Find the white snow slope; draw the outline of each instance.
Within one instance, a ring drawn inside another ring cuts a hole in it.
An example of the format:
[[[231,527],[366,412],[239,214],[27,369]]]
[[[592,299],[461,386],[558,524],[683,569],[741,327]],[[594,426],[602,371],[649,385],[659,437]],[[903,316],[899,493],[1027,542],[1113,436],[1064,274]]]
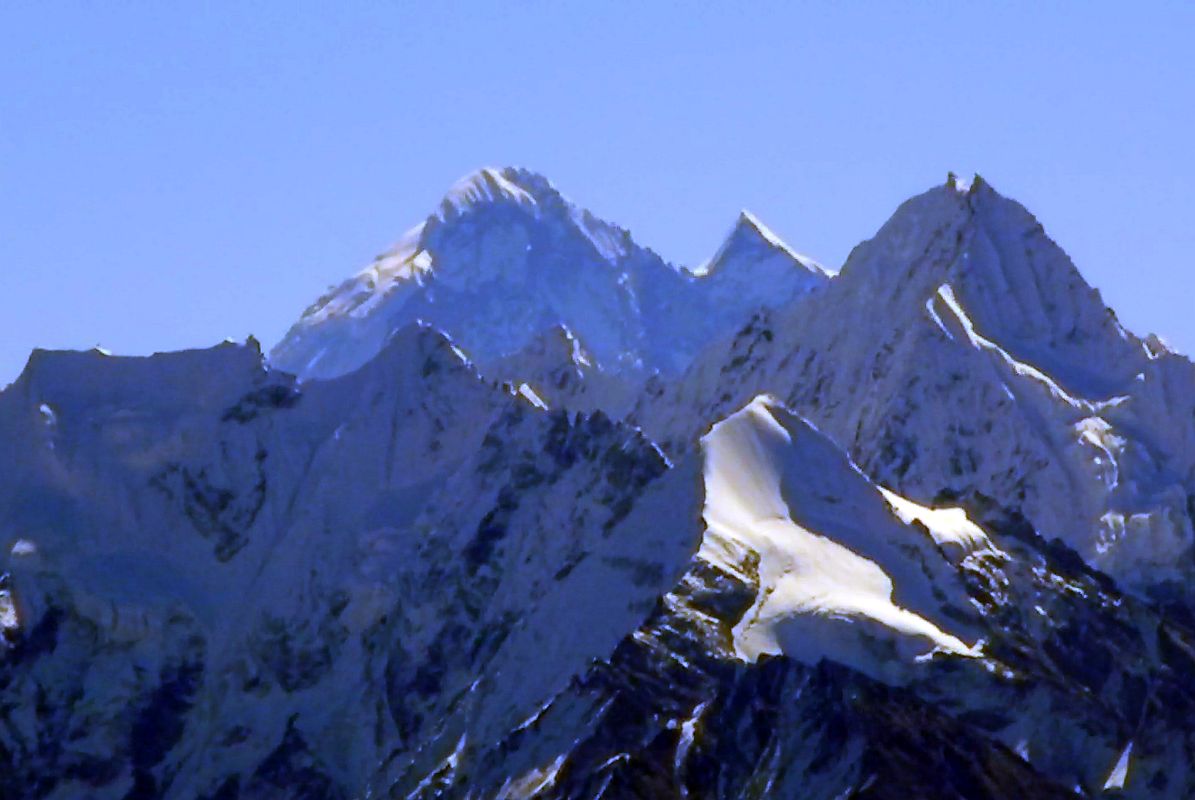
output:
[[[782,652],[811,664],[828,657],[875,675],[888,677],[905,662],[934,651],[972,656],[974,649],[941,627],[953,627],[942,614],[944,604],[967,604],[957,579],[929,530],[897,517],[894,507],[906,513],[907,501],[882,492],[855,468],[829,440],[769,398],[761,397],[713,427],[703,439],[706,532],[699,556],[729,573],[741,569],[745,551],[753,553],[760,586],[757,602],[735,628],[735,648],[745,659]],[[966,536],[938,525],[938,535],[966,552],[991,546],[984,534],[972,525]],[[899,659],[894,662],[886,644],[894,642]]]

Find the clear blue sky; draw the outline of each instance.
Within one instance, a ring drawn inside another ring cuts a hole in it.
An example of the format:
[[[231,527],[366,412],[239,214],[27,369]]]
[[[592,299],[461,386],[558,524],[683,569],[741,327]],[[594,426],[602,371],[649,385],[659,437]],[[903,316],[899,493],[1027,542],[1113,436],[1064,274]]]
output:
[[[795,247],[834,268],[905,199],[955,172],[976,172],[1031,208],[1133,330],[1160,332],[1186,352],[1195,352],[1195,14],[1188,3],[1005,3],[995,13],[976,3],[319,3],[262,1],[250,3],[4,3],[0,17],[0,386],[15,377],[33,346],[86,348],[98,343],[119,354],[204,345],[254,332],[268,347],[326,286],[352,273],[429,211],[455,178],[481,165],[521,164],[547,174],[565,193],[677,263],[696,263],[711,253],[741,206],[751,209]]]

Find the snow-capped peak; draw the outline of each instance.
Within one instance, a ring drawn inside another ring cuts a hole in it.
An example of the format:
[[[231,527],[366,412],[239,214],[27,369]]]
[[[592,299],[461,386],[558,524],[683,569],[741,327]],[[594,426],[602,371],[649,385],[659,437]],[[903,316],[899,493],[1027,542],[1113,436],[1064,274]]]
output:
[[[316,301],[270,354],[271,363],[305,379],[334,377],[358,368],[377,353],[391,331],[420,318],[449,333],[478,365],[518,353],[542,330],[562,324],[584,341],[594,366],[614,371],[671,370],[683,368],[706,341],[731,331],[758,308],[780,305],[822,283],[827,272],[811,260],[794,252],[752,215],[744,211],[718,256],[709,280],[697,280],[635,242],[627,230],[600,218],[567,199],[543,176],[522,168],[483,168],[455,183],[435,212],[360,272]]]
[[[816,261],[795,251],[751,212],[743,208],[734,225],[713,257],[692,271],[695,276],[702,277],[715,274],[745,261],[756,262],[774,253],[786,256],[797,266],[815,274],[828,275],[828,270]]]
[[[503,201],[532,206],[536,204],[536,199],[532,191],[521,184],[523,179],[541,189],[545,186],[551,191],[550,185],[541,177],[529,172],[512,168],[500,168],[486,167],[463,177],[454,184],[442,200],[440,207],[442,216],[448,217],[480,204]]]
[[[736,231],[752,232],[772,247],[782,251],[807,268],[825,273],[826,269],[822,265],[810,258],[794,250],[752,213],[746,209],[742,209],[736,224]]]

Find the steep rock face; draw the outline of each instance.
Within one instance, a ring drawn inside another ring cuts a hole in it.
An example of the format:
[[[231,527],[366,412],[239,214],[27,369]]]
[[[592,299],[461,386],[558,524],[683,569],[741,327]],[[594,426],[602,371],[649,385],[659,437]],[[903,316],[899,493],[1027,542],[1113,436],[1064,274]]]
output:
[[[600,414],[574,417],[543,412],[519,397],[488,388],[446,338],[427,328],[401,330],[366,368],[335,381],[295,385],[291,376],[263,369],[256,349],[235,346],[141,359],[110,359],[98,354],[37,354],[23,376],[0,397],[3,569],[8,610],[0,676],[4,797],[356,797],[379,774],[414,780],[465,737],[480,745],[521,718],[640,622],[696,544],[697,489],[644,438]]]
[[[1063,545],[1044,541],[1023,520],[976,496],[963,500],[972,509],[924,509],[869,482],[823,436],[773,403],[761,399],[722,422],[702,441],[706,523],[701,546],[681,578],[642,626],[489,749],[444,759],[435,786],[396,786],[398,796],[568,797],[939,797],[986,798],[1091,796],[1186,797],[1193,787],[1189,764],[1195,740],[1185,720],[1195,701],[1188,684],[1195,675],[1190,627],[1121,592]],[[865,580],[835,584],[845,573],[842,559],[865,561],[889,579],[884,594],[868,594]],[[738,501],[760,515],[736,524],[749,529],[729,536],[726,504]],[[727,448],[733,444],[741,484],[726,486]],[[806,557],[811,538],[845,553]],[[774,634],[769,647],[752,647],[764,622]],[[974,644],[961,649],[940,628],[953,630]],[[779,476],[780,498],[758,497]],[[791,525],[787,536],[769,537],[770,525]],[[774,568],[785,551],[794,557],[783,570]]]
[[[599,410],[616,418],[623,418],[631,411],[645,382],[643,376],[603,368],[576,335],[566,327],[562,325],[553,327],[533,339],[519,351],[483,365],[485,376],[492,380],[508,384],[518,391],[527,392],[550,408],[589,413]]]
[[[522,169],[482,170],[459,181],[437,211],[363,271],[315,302],[271,353],[271,363],[303,378],[336,376],[357,368],[374,356],[392,330],[422,319],[449,333],[479,365],[516,353],[549,328],[563,324],[584,342],[598,365],[609,371],[632,373],[681,370],[700,347],[731,328],[757,307],[781,304],[823,283],[826,274],[814,263],[791,253],[755,222],[745,236],[737,227],[704,278],[673,267],[651,251],[634,243],[627,231],[599,219],[565,199],[543,177]]]
[[[838,276],[824,289],[779,310],[760,312],[733,336],[709,348],[678,382],[651,382],[633,418],[670,451],[683,452],[703,425],[761,392],[771,392],[843,444],[870,477],[922,502],[975,490],[1023,512],[1044,535],[1063,539],[1091,563],[1142,590],[1166,580],[1180,581],[1190,571],[1192,532],[1189,498],[1195,482],[1195,419],[1190,410],[1195,371],[1187,360],[1127,333],[1029,213],[978,179],[969,188],[950,183],[906,202],[872,239],[857,247]]]

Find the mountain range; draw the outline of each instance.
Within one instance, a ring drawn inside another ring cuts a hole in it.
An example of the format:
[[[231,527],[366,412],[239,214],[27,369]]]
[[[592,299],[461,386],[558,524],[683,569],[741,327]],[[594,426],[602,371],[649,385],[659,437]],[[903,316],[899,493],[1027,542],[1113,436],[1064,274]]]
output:
[[[948,181],[909,200],[834,273],[795,251],[744,211],[708,263],[681,269],[565,198],[541,175],[509,167],[482,170],[457,182],[432,214],[364,269],[315,301],[267,355],[256,340],[144,357],[38,350],[0,398],[0,793],[3,798],[823,798],[1188,798],[1195,794],[1195,555],[1195,366],[1155,337],[1130,334],[1029,211],[980,179]]]

